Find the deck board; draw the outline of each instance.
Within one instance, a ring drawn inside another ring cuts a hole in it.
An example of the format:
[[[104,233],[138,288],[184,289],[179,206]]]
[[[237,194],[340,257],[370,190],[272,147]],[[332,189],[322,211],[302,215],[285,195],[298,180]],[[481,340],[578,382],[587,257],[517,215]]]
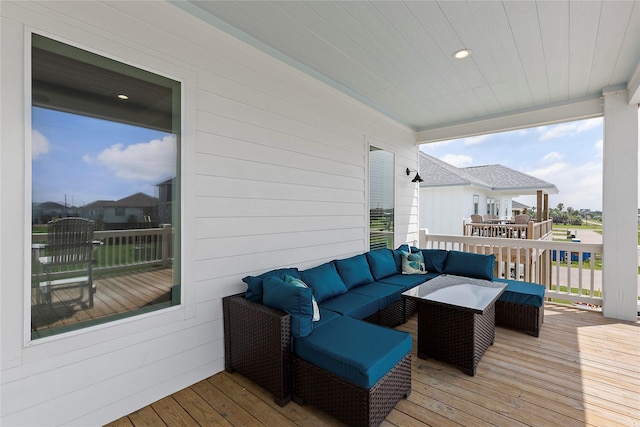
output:
[[[626,322],[603,318],[602,314],[554,304],[547,304],[545,319],[538,339],[517,331],[497,327],[495,342],[484,355],[473,378],[451,366],[431,359],[423,360],[416,357],[416,316],[397,329],[413,333],[412,392],[408,399],[401,400],[383,423],[382,427],[467,426],[638,426],[640,420],[640,322]],[[221,372],[171,396],[190,416],[194,425],[248,426],[252,425],[279,426],[337,426],[342,424],[308,404],[301,406],[293,402],[282,408],[275,404],[271,395],[238,373]],[[135,427],[154,426],[164,416],[155,403],[134,413],[117,420],[107,427],[130,425]],[[163,425],[180,425],[172,420],[165,420]],[[156,412],[157,418],[152,418],[150,411]]]
[[[173,269],[165,268],[124,274],[113,274],[93,280],[97,291],[94,295],[94,307],[88,308],[88,297],[85,290],[84,298],[80,298],[80,292],[79,288],[56,290],[52,295],[52,308],[36,304],[36,292],[32,289],[32,330],[41,330],[58,326],[67,325],[125,312],[161,302],[170,301]]]

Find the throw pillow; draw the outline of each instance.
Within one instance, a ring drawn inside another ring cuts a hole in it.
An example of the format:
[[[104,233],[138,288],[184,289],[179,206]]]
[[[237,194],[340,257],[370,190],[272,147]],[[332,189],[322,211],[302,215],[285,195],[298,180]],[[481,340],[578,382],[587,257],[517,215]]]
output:
[[[271,276],[263,280],[263,304],[270,307],[282,310],[290,314],[291,320],[291,335],[295,337],[304,337],[310,334],[313,330],[313,321],[312,292],[309,288],[292,285],[277,277]]]
[[[301,279],[293,277],[289,275],[285,275],[284,279],[286,283],[304,288],[309,288]],[[319,307],[315,298],[312,293],[313,318],[313,321],[316,322],[320,320],[320,316]]]
[[[421,252],[411,253],[402,251],[402,274],[423,274],[427,273],[424,260]]]

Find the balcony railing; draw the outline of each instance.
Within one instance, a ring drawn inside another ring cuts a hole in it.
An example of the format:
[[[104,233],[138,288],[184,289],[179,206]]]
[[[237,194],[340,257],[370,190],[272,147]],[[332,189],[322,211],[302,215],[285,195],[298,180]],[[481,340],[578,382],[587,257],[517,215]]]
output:
[[[463,219],[463,235],[468,236],[474,236],[500,238],[530,239],[537,240],[544,240],[551,237],[552,232],[552,220],[547,220],[539,222],[530,221],[526,224],[498,223],[468,223]]]
[[[95,274],[130,270],[142,267],[151,267],[155,266],[170,267],[172,263],[172,228],[168,225],[161,228],[142,229],[95,231],[94,236],[95,247],[94,252],[94,265],[93,270]],[[47,233],[32,234],[32,245],[34,253],[34,260],[38,256],[37,252],[40,251],[42,255],[46,254]],[[69,274],[69,271],[58,271],[57,275]]]
[[[558,301],[601,307],[603,297],[602,274],[602,244],[596,244],[573,242],[556,242],[549,240],[519,239],[509,239],[494,237],[439,235],[427,234],[425,230],[419,230],[419,248],[435,248],[496,255],[494,276],[543,284],[546,288],[546,297]]]

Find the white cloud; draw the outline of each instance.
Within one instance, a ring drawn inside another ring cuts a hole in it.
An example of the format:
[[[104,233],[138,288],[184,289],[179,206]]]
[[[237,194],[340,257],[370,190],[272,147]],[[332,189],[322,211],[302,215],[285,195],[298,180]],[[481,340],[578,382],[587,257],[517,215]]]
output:
[[[448,154],[441,157],[441,160],[457,167],[463,167],[472,164],[473,160],[472,157],[466,155],[460,154]]]
[[[36,159],[41,155],[49,152],[49,142],[47,138],[41,133],[34,129],[32,132],[32,159]]]
[[[113,171],[117,176],[126,180],[140,180],[153,182],[163,178],[175,175],[176,138],[173,134],[160,140],[156,139],[145,143],[134,144],[127,146],[116,144],[104,150],[94,159],[88,156],[83,156],[83,160],[89,163],[95,161],[103,164]]]
[[[537,131],[542,134],[539,139],[541,141],[574,135],[594,128],[602,124],[602,118],[594,118],[585,120],[547,126],[536,128]]]
[[[561,153],[554,151],[552,152],[550,152],[543,157],[544,162],[555,161],[561,160],[564,156]]]
[[[464,139],[464,145],[468,145],[467,146],[479,144],[489,139],[492,135],[478,135],[480,136],[469,137]]]
[[[559,190],[559,194],[555,195],[550,195],[550,205],[555,207],[558,203],[562,203],[567,207],[572,207],[576,209],[584,208],[597,209],[601,209],[602,205],[602,164],[600,160],[580,165],[571,165],[564,162],[557,162],[552,164],[545,168],[524,172],[528,174],[556,185]]]

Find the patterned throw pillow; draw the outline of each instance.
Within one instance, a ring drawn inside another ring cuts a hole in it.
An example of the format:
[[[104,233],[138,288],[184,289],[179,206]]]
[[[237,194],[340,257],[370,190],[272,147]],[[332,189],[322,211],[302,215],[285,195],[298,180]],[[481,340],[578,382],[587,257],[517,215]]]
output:
[[[403,251],[401,252],[402,258],[402,274],[423,274],[427,273],[427,272],[422,252],[411,253]]]
[[[300,279],[293,277],[289,275],[284,276],[285,282],[295,286],[303,287],[304,289],[309,287]],[[316,322],[320,320],[320,316],[319,307],[316,300],[312,294],[313,317],[313,321]]]

